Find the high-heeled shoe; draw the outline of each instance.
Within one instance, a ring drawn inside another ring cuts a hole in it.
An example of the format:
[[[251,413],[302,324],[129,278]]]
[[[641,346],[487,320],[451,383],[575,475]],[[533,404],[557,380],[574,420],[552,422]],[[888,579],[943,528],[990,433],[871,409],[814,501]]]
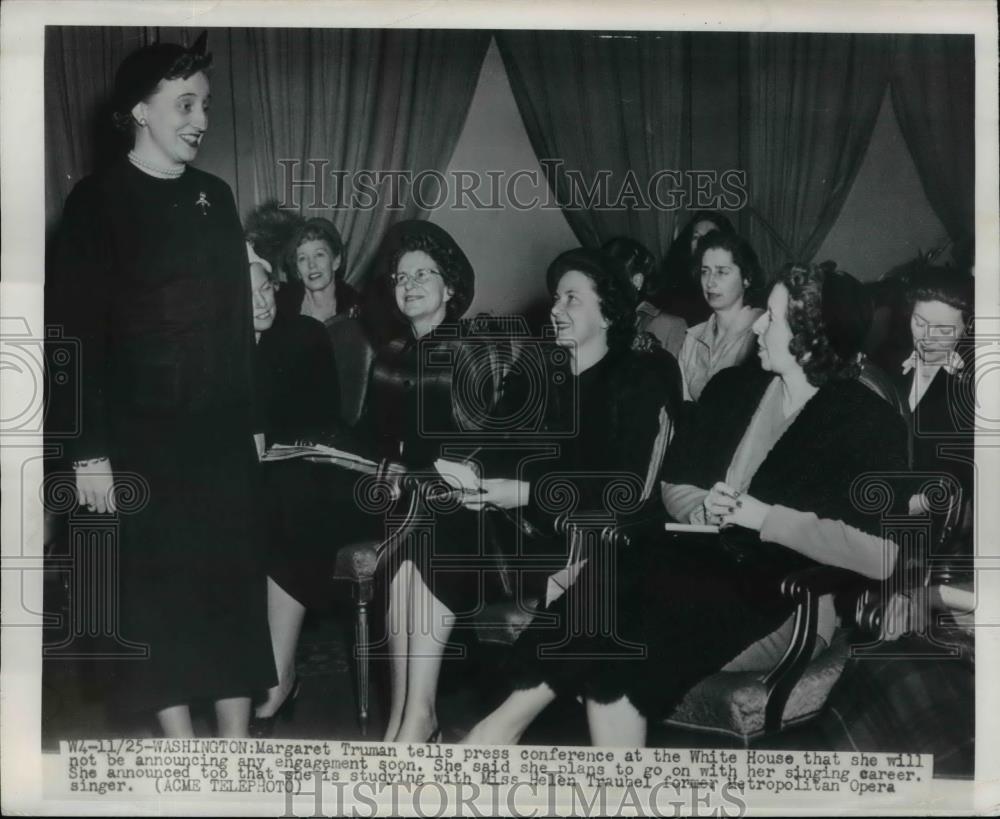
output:
[[[301,681],[297,678],[294,686],[282,703],[270,717],[252,717],[250,721],[249,734],[251,738],[263,739],[272,738],[277,722],[287,723],[293,719],[296,705],[301,687]]]

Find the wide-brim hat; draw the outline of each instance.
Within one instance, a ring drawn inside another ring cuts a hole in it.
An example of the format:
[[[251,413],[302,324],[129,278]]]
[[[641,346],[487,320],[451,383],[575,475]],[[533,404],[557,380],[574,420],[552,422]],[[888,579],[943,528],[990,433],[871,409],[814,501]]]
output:
[[[202,33],[189,48],[173,43],[154,43],[140,48],[128,55],[121,63],[116,73],[113,103],[113,109],[117,114],[127,115],[136,104],[148,98],[180,58],[188,55],[201,56],[206,54],[207,31]]]

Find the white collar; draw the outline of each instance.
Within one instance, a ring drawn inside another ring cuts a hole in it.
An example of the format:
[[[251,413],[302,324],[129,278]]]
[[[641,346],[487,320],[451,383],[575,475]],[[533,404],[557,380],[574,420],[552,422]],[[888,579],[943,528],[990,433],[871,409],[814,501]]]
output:
[[[938,365],[929,365],[921,363],[916,351],[912,352],[910,356],[902,363],[902,372],[904,375],[915,369],[928,373],[934,372],[938,369],[943,369],[950,375],[954,375],[965,366],[965,362],[955,350],[952,350],[949,358],[946,363]]]

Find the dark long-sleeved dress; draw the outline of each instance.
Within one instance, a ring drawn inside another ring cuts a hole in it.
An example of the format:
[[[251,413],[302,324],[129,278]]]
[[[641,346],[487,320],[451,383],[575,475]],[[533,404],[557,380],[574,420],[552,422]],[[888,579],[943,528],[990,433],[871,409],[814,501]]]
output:
[[[912,492],[928,491],[925,487],[934,480],[932,476],[951,477],[962,490],[965,502],[971,502],[974,496],[974,449],[975,381],[971,365],[953,372],[941,367],[936,373],[915,407],[911,411],[909,401],[917,371],[915,366],[896,376],[895,381],[900,399],[906,409],[909,434],[909,456],[912,469],[920,475],[910,486]],[[965,548],[971,549],[971,543],[966,539]]]
[[[429,477],[434,477],[434,462],[450,444],[475,449],[477,423],[489,413],[500,386],[494,379],[494,361],[478,354],[486,348],[469,342],[459,324],[448,324],[419,340],[409,336],[391,341],[379,350],[370,375],[365,412],[356,428],[333,435],[332,444],[373,460],[388,459]],[[382,539],[386,533],[384,516],[363,508],[355,499],[355,486],[367,477],[329,464],[288,463],[268,465],[277,477],[272,482],[282,494],[281,546],[275,550],[269,569],[271,577],[291,595],[308,607],[322,607],[331,597],[330,580],[337,549],[357,540]],[[474,569],[462,569],[466,557],[480,552],[480,533],[475,514],[455,505],[435,511],[431,549],[406,555],[420,568],[433,592],[455,613],[475,608],[478,584]],[[457,397],[453,385],[455,373],[464,373],[470,386]],[[397,567],[404,553],[393,553],[392,565]]]
[[[545,681],[559,694],[584,694],[602,703],[626,697],[652,720],[668,715],[691,686],[718,670],[755,641],[773,632],[791,613],[791,606],[778,592],[781,577],[816,562],[780,544],[762,541],[755,531],[736,529],[671,545],[663,535],[650,537],[631,558],[637,568],[620,573],[613,618],[615,630],[584,629],[568,620],[573,607],[607,606],[607,581],[593,576],[595,563],[585,565],[574,587],[548,612],[556,615],[562,631],[528,630],[517,643],[512,668],[516,687],[531,687]],[[897,474],[905,469],[905,428],[894,408],[856,381],[833,381],[821,388],[797,415],[754,473],[746,493],[765,503],[781,505],[843,522],[875,535],[879,532],[878,520],[851,491],[852,482],[866,473]],[[707,488],[722,480],[773,375],[743,368],[732,368],[719,373],[703,392],[695,422],[677,437],[666,458],[664,476],[669,482]],[[579,590],[595,590],[593,595],[581,600]]]
[[[190,167],[177,179],[154,179],[123,159],[103,173],[83,180],[68,197],[61,229],[48,265],[48,322],[60,324],[66,336],[80,340],[80,436],[65,446],[69,460],[108,456],[119,488],[121,637],[149,646],[149,658],[115,664],[122,686],[118,702],[138,708],[160,709],[202,698],[245,696],[274,684],[275,675],[266,616],[266,589],[261,547],[254,522],[257,467],[253,443],[253,339],[249,280],[241,227],[231,192],[222,180]]]
[[[257,345],[255,360],[257,392],[258,430],[263,430],[268,445],[274,442],[292,443],[301,439],[314,439],[317,435],[336,429],[340,422],[340,395],[338,374],[333,352],[322,324],[304,316],[279,317],[270,329],[262,333]]]

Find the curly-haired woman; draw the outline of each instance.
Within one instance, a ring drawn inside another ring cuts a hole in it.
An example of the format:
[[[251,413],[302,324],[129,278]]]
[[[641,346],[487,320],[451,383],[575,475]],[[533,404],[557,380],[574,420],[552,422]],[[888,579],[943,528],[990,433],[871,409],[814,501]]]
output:
[[[895,564],[896,546],[876,536],[880,525],[851,502],[851,485],[867,472],[905,469],[905,427],[897,412],[855,379],[863,331],[852,308],[860,294],[860,284],[849,276],[815,267],[793,267],[771,288],[767,311],[754,325],[764,372],[734,366],[714,377],[703,394],[694,426],[677,438],[666,460],[664,498],[669,513],[680,522],[706,522],[723,527],[719,537],[681,549],[646,544],[647,570],[638,574],[639,582],[617,597],[623,601],[618,635],[584,636],[570,631],[563,644],[538,661],[538,641],[556,642],[550,632],[526,632],[518,644],[514,694],[470,734],[468,742],[513,742],[558,694],[581,695],[587,700],[588,722],[594,744],[639,745],[645,742],[647,720],[667,716],[694,684],[720,669],[754,643],[776,631],[791,613],[790,604],[778,594],[780,581],[788,572],[820,563],[844,567],[870,577],[885,577]],[[621,656],[622,640],[647,646],[648,662]]]

